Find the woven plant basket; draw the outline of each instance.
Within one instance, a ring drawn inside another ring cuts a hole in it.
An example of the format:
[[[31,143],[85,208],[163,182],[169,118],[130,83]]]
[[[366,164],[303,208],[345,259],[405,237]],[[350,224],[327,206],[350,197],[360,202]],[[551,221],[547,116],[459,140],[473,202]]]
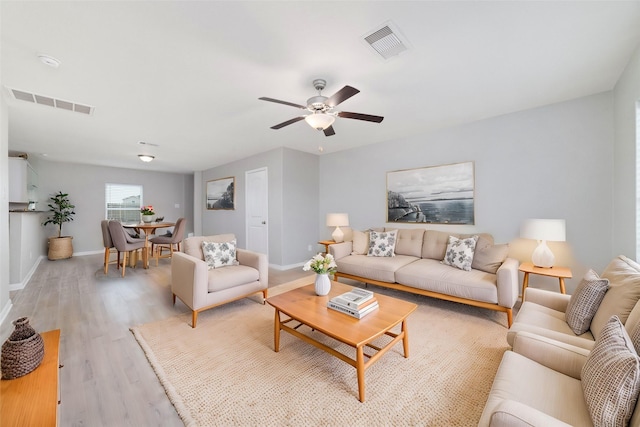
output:
[[[53,237],[49,238],[48,243],[49,247],[48,252],[48,260],[54,260],[67,259],[72,257],[73,251],[72,241],[73,237],[69,236],[65,236],[61,237]]]
[[[2,346],[1,360],[0,364],[2,372],[2,379],[14,379],[25,375],[36,369],[42,361],[44,356],[44,342],[40,334],[35,331],[30,325],[27,317],[23,317],[14,321],[15,330]]]

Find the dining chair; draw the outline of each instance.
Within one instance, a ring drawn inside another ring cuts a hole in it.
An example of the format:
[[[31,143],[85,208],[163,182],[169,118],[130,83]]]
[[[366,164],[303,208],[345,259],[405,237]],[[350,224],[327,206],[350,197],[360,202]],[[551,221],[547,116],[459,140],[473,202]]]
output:
[[[124,278],[127,261],[128,252],[146,248],[145,247],[145,239],[136,239],[129,236],[120,222],[111,220],[108,225],[113,243],[117,250],[123,254],[122,271],[122,276]]]
[[[108,274],[108,268],[109,264],[116,263],[119,269],[120,259],[120,253],[115,247],[112,240],[108,225],[109,220],[101,220],[101,228],[102,232],[103,242],[105,248],[104,257],[104,275]],[[111,252],[117,253],[117,259],[112,261],[111,258]]]
[[[156,257],[156,266],[159,266],[159,258],[172,258],[174,250],[180,251],[180,245],[184,238],[184,234],[186,225],[186,218],[179,218],[176,222],[173,232],[171,236],[166,235],[162,236],[159,236],[149,239],[151,243],[151,253]],[[169,254],[162,255],[162,250],[164,249],[169,250]]]

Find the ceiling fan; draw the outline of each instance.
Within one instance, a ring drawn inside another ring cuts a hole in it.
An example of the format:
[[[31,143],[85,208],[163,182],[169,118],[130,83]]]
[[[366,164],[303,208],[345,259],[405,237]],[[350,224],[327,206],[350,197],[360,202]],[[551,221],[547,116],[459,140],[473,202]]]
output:
[[[359,90],[347,85],[330,97],[322,96],[321,91],[326,87],[326,81],[323,79],[317,79],[313,81],[314,88],[318,91],[318,95],[308,99],[306,106],[272,98],[264,97],[258,98],[261,100],[278,103],[306,110],[309,114],[296,117],[271,127],[276,130],[302,120],[304,120],[313,128],[324,132],[325,136],[333,136],[335,132],[332,126],[336,117],[361,120],[378,123],[382,122],[385,117],[365,114],[341,111],[334,111],[334,108],[341,103],[360,92]]]

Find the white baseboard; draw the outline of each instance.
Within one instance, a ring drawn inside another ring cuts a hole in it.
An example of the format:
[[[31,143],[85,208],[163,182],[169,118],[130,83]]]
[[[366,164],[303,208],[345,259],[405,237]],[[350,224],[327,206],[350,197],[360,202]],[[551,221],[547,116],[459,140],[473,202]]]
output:
[[[4,322],[8,315],[12,307],[12,302],[10,298],[0,312],[0,325]]]
[[[32,267],[26,275],[21,282],[9,284],[9,288],[8,286],[9,291],[14,291],[23,289],[26,285],[36,270],[39,264],[42,260],[47,258],[44,256],[39,256],[36,261]]]
[[[282,271],[288,270],[290,269],[304,266],[305,262],[300,263],[288,265],[281,265],[269,264],[269,267],[275,270]]]

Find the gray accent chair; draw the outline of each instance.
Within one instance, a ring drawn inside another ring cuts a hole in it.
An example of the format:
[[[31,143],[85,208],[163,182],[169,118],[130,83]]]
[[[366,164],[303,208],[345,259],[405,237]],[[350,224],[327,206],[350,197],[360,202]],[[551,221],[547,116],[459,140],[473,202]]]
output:
[[[119,252],[123,254],[122,271],[122,276],[124,278],[127,261],[127,256],[130,251],[136,251],[139,249],[145,250],[145,239],[137,239],[133,238],[127,233],[122,225],[119,221],[115,221],[111,220],[108,225],[110,234],[114,245]]]
[[[172,258],[174,251],[180,251],[180,245],[184,238],[186,223],[186,218],[179,218],[176,222],[173,232],[171,236],[163,235],[157,236],[150,239],[151,245],[151,252],[155,257],[157,267],[159,264],[159,258]],[[163,249],[169,250],[169,253],[165,255],[162,254]]]
[[[109,220],[101,220],[101,228],[102,232],[103,242],[105,248],[104,257],[104,275],[108,274],[108,268],[109,264],[116,263],[119,269],[120,259],[120,253],[114,246],[108,226]],[[111,258],[111,253],[116,251],[117,255],[117,259],[112,261]]]
[[[243,249],[236,249],[236,259],[238,264],[213,269],[209,269],[203,257],[202,242],[210,242],[223,243],[232,241],[236,237],[232,234],[221,234],[222,235],[188,237],[183,242],[183,252],[174,252],[171,263],[171,286],[174,306],[177,297],[192,310],[192,328],[196,327],[198,313],[202,311],[236,300],[247,297],[261,291],[263,295],[263,305],[267,297],[268,279],[268,260],[267,255]]]

